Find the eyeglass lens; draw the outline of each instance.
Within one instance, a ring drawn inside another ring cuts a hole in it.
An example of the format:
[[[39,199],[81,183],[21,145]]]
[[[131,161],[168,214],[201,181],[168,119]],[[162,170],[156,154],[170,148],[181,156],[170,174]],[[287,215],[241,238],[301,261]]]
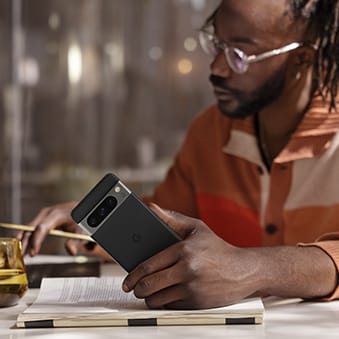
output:
[[[242,73],[246,72],[248,68],[248,64],[241,54],[241,53],[242,52],[237,49],[233,48],[227,48],[225,51],[226,57],[230,67],[237,73]]]
[[[221,44],[210,34],[204,33],[206,32],[201,32],[199,35],[200,44],[204,52],[214,57],[221,51],[223,51],[226,57],[228,63],[232,70],[237,73],[242,73],[246,72],[248,68],[248,64],[246,60],[244,60],[243,56],[241,51],[235,48],[225,46],[222,48]]]

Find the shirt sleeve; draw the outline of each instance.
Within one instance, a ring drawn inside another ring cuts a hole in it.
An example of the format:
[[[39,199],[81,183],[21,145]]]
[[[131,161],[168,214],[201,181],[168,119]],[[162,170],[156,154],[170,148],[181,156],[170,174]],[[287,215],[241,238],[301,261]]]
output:
[[[191,217],[199,217],[199,216],[194,185],[194,176],[192,166],[193,163],[192,158],[192,150],[194,147],[194,137],[192,137],[192,127],[188,132],[184,141],[184,142],[176,156],[172,165],[167,173],[166,177],[158,186],[155,190],[153,195],[148,197],[144,197],[145,203],[153,202],[165,209],[176,211]]]
[[[222,149],[229,137],[229,133],[231,125],[231,120],[223,116],[215,104],[208,108],[197,115],[192,121],[188,129],[183,143],[174,160],[173,164],[169,170],[164,180],[156,189],[153,195],[146,200],[146,202],[152,201],[156,203],[161,207],[178,212],[191,217],[201,218],[198,206],[198,195],[202,188],[201,182],[205,184],[209,179],[209,173],[206,169],[206,163],[202,163],[213,159],[213,154],[222,152]]]
[[[339,232],[334,232],[332,233],[328,233],[323,235],[316,240],[316,242],[307,244],[297,244],[304,247],[310,246],[315,246],[323,250],[333,261],[336,267],[337,271],[337,276],[339,277],[339,237]],[[319,300],[326,301],[330,301],[335,299],[339,299],[339,284],[337,285],[337,286],[332,293],[324,298],[319,298]],[[339,279],[338,277],[338,282],[339,283]]]
[[[158,186],[152,196],[144,197],[144,201],[148,202],[153,202],[165,209],[172,210],[193,217],[198,217],[196,201],[194,190],[190,181],[185,175],[185,172],[183,171],[181,162],[180,155],[178,155],[175,162],[169,170],[164,181]]]

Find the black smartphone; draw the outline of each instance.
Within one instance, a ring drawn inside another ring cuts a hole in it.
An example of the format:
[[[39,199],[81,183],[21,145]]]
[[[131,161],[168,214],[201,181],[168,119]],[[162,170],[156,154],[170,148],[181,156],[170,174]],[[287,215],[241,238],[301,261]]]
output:
[[[118,263],[128,272],[132,270],[140,263],[173,244],[181,240],[179,236],[165,223],[146,205],[113,174],[109,173],[104,176],[93,188],[78,204],[72,211],[71,215],[74,221],[81,227]]]

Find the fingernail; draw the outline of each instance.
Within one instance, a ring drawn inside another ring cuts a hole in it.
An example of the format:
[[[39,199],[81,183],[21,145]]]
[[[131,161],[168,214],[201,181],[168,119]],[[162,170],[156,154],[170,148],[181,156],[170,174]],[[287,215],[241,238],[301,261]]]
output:
[[[130,290],[125,281],[124,280],[122,287],[122,288],[125,292],[129,292]]]
[[[31,249],[30,252],[29,252],[31,257],[35,256],[36,255],[36,251],[33,249]]]
[[[77,254],[77,247],[72,245],[73,246],[69,246],[68,248],[70,252],[71,255],[74,256]]]
[[[73,256],[74,256],[78,253],[78,249],[77,242],[75,244],[74,240],[68,240],[65,244],[66,249],[69,253],[70,254]]]
[[[155,209],[160,209],[161,211],[161,207],[153,202],[151,202],[150,205],[150,207],[157,208]]]
[[[160,212],[161,213],[166,213],[160,206],[154,203],[150,203],[150,207],[155,213],[159,212],[158,213]]]

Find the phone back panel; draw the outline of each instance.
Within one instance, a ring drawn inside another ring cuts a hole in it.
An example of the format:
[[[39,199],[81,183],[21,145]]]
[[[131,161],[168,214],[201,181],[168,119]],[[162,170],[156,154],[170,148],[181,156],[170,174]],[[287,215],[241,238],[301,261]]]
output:
[[[98,242],[126,271],[130,272],[134,268],[143,261],[180,240],[180,238],[159,218],[152,212],[132,193],[124,201],[102,224],[99,229],[92,234],[92,238]]]

